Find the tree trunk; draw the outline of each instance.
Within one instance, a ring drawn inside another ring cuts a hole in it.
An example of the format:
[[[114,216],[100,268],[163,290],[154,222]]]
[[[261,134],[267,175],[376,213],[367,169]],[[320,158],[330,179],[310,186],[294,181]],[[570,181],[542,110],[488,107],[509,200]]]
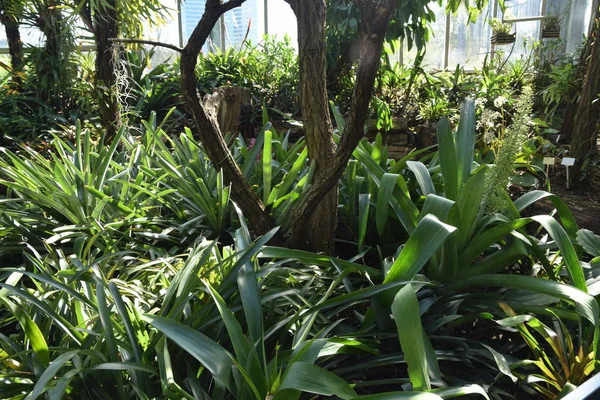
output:
[[[217,0],[208,0],[202,18],[194,30],[182,52],[180,65],[183,98],[194,120],[196,127],[195,135],[201,140],[207,153],[215,168],[222,171],[227,182],[231,183],[232,193],[232,198],[250,221],[250,225],[256,235],[263,235],[274,227],[274,222],[266,211],[260,199],[245,178],[227,146],[224,139],[215,116],[208,112],[198,98],[197,85],[195,70],[199,53],[209,35],[221,16],[230,9],[240,6],[245,0],[231,0],[224,4]]]
[[[251,100],[251,95],[248,89],[238,86],[222,86],[215,89],[213,93],[205,96],[203,100],[203,104],[206,110],[215,117],[217,118],[218,124],[222,134],[234,134],[234,140],[239,132],[240,122],[240,117],[243,107],[249,105]]]
[[[5,28],[5,31],[8,44],[9,52],[11,58],[12,78],[17,88],[20,88],[22,84],[22,76],[21,76],[23,64],[23,46],[20,35],[19,27],[19,23],[16,17],[11,13],[6,4],[2,1],[3,10],[0,10],[1,12],[2,22]]]
[[[324,232],[328,235],[335,233],[335,218],[337,218],[338,188],[339,181],[355,148],[363,137],[369,106],[386,34],[392,14],[398,4],[397,0],[354,0],[361,11],[361,37],[356,40],[361,46],[360,57],[355,86],[347,121],[337,149],[333,146],[326,92],[317,73],[325,66],[324,50],[325,34],[319,38],[323,47],[317,44],[317,34],[321,34],[321,8],[324,0],[286,0],[292,7],[298,18],[302,107],[305,133],[310,154],[313,145],[313,157],[319,166],[319,157],[321,157],[321,174],[315,174],[312,186],[308,193],[294,205],[291,213],[290,246],[309,245],[311,250],[322,249],[330,254],[333,247],[333,236],[326,245],[330,247],[325,250],[325,245],[317,243],[315,239],[326,240]],[[304,20],[307,14],[302,13],[309,13],[313,21]],[[313,78],[308,82],[301,82],[308,76]],[[314,124],[309,130],[306,120]],[[322,136],[327,129],[328,137]]]
[[[582,51],[579,63],[576,70],[573,80],[577,89],[572,89],[577,92],[580,92],[582,84],[585,78],[594,40],[593,33],[594,35],[594,21],[598,19],[600,10],[596,14],[592,22],[586,43]],[[565,136],[566,140],[570,140],[572,137],[572,133],[575,117],[579,102],[577,101],[571,101],[567,106],[564,119],[560,129],[561,134]],[[573,98],[574,98],[577,93],[573,93]]]
[[[106,140],[109,141],[115,136],[121,125],[121,118],[118,105],[117,91],[116,58],[116,54],[112,42],[108,39],[118,37],[117,5],[115,0],[108,0],[106,4],[102,2],[94,15],[94,29],[96,44],[96,88],[99,94],[99,103],[101,124],[106,130]]]
[[[304,129],[308,150],[309,158],[316,163],[314,180],[318,181],[331,173],[332,163],[335,153],[335,145],[333,141],[333,128],[330,118],[326,78],[326,0],[305,0],[300,2],[296,8],[296,14],[298,23],[300,95]],[[306,224],[306,231],[297,230],[290,239],[292,247],[308,249],[333,255],[335,233],[337,225],[338,185],[334,185],[324,196],[312,213]]]
[[[393,12],[397,6],[397,0],[354,0],[363,15],[361,31],[361,55],[348,119],[338,149],[334,145],[326,91],[325,64],[325,0],[286,0],[292,7],[299,21],[302,110],[305,122],[305,131],[310,155],[319,167],[310,190],[292,208],[288,243],[293,246],[332,252],[337,215],[338,183],[354,150],[364,135],[364,128],[387,29]],[[196,135],[202,140],[205,150],[216,168],[221,170],[232,187],[232,197],[250,221],[255,234],[262,235],[274,226],[272,219],[240,170],[225,143],[215,117],[209,113],[198,97],[195,69],[199,53],[214,26],[225,12],[241,5],[246,0],[207,0],[204,14],[182,52],[181,61],[182,94],[196,124]]]
[[[581,175],[581,169],[586,158],[598,151],[597,140],[598,139],[600,116],[600,100],[599,100],[600,88],[600,7],[596,13],[593,30],[591,34],[588,46],[591,48],[589,60],[587,60],[587,69],[583,85],[582,92],[574,119],[572,133],[571,148],[570,155],[576,159],[575,166],[571,169],[570,180],[570,185],[573,186],[578,182]]]

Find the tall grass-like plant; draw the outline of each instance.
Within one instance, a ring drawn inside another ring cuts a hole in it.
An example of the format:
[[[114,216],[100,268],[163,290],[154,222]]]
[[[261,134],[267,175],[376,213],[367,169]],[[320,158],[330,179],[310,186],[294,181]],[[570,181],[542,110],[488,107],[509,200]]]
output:
[[[43,251],[42,240],[47,245],[71,248],[81,259],[86,259],[94,253],[108,254],[125,249],[132,249],[158,237],[165,225],[159,218],[158,205],[143,187],[150,179],[142,170],[141,144],[134,144],[130,150],[126,148],[118,149],[125,131],[121,130],[110,146],[93,145],[90,131],[76,126],[73,145],[56,135],[52,141],[53,151],[48,157],[24,145],[18,154],[3,148],[3,156],[0,160],[0,183],[9,189],[10,197],[3,201],[5,224],[11,225],[33,244],[39,251]],[[31,223],[32,219],[46,222],[41,224]]]

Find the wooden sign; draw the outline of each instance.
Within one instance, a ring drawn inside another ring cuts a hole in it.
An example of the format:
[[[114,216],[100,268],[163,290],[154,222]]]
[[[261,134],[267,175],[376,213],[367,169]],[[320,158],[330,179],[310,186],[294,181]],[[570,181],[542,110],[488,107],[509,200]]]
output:
[[[555,160],[557,160],[553,157],[544,157],[543,159],[543,163],[546,167],[545,171],[546,175],[546,185],[548,185],[549,179],[549,169],[551,165],[555,165]]]

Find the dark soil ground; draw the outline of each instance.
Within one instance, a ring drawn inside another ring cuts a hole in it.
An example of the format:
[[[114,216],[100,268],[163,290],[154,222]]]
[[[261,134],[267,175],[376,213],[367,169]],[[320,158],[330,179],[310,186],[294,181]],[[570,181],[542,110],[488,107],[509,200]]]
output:
[[[559,196],[566,202],[574,215],[580,228],[585,228],[597,233],[600,233],[600,174],[594,174],[588,177],[574,187],[567,189],[566,184],[566,176],[564,171],[556,171],[550,173],[550,191]],[[542,200],[533,206],[533,210],[546,213],[551,211],[555,208],[549,200]]]

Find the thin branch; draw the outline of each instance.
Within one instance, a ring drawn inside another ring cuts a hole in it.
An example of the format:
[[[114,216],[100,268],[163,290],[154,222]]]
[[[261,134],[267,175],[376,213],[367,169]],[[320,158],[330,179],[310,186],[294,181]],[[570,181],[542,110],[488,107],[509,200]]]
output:
[[[175,51],[179,53],[183,53],[183,49],[177,46],[170,44],[162,42],[150,40],[137,39],[115,38],[109,38],[109,41],[115,43],[125,43],[146,44],[161,47],[167,48]]]
[[[189,55],[191,59],[195,60],[200,52],[215,25],[223,14],[232,9],[240,6],[247,0],[231,0],[224,4],[222,0],[208,0],[205,6],[205,10],[200,20],[194,29],[188,40],[187,44],[183,50],[183,55]]]
[[[241,6],[246,0],[231,0],[226,3],[222,4],[221,5],[221,9],[222,13],[224,13],[234,8]]]

